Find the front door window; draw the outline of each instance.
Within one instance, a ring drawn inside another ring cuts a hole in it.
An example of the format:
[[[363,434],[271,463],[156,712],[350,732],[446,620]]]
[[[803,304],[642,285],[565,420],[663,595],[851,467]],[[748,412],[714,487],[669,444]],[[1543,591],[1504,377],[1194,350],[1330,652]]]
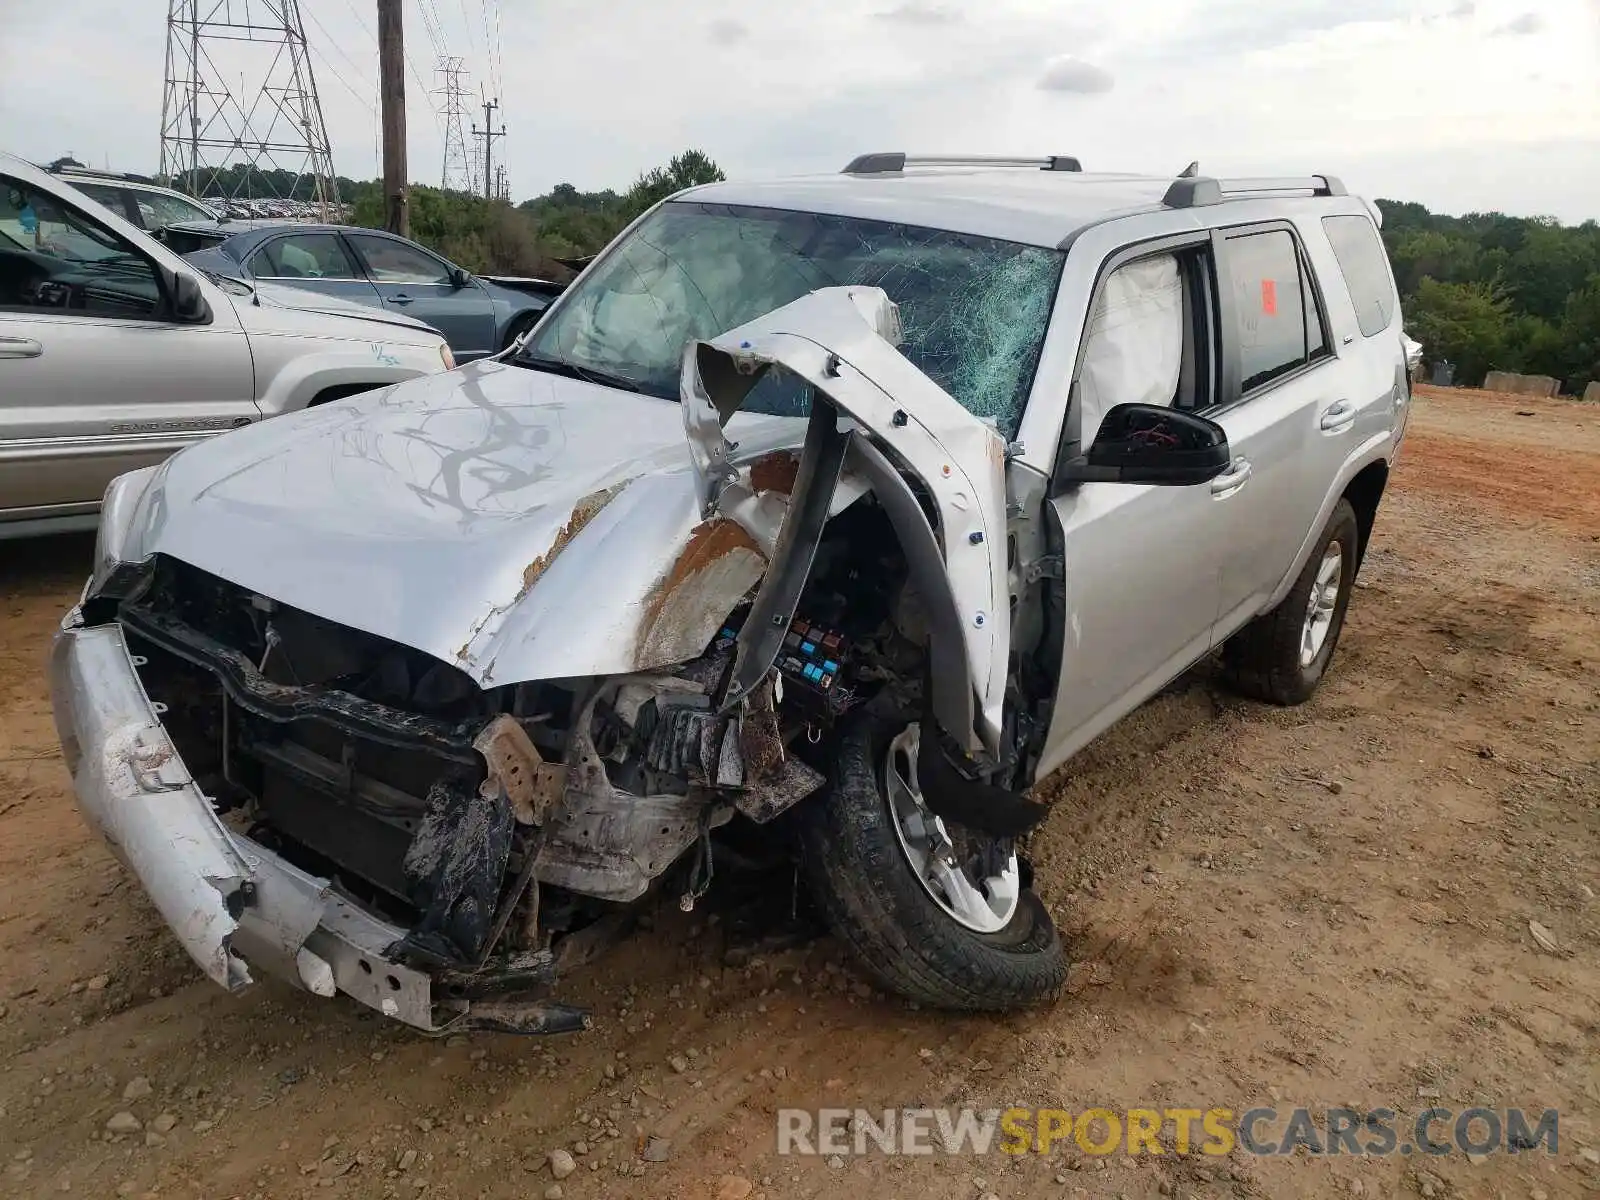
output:
[[[163,296],[154,265],[127,242],[53,196],[20,181],[0,175],[0,309],[60,310],[81,315],[144,318],[158,317],[163,309]]]

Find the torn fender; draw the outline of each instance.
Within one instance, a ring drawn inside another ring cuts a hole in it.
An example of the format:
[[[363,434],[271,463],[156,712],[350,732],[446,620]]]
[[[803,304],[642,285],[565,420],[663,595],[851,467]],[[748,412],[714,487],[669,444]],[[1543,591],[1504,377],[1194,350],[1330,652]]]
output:
[[[867,287],[823,288],[713,339],[686,346],[680,386],[684,420],[703,513],[738,513],[749,501],[738,472],[730,466],[737,448],[723,430],[763,373],[778,366],[810,383],[817,400],[802,462],[755,611],[768,625],[793,616],[785,610],[815,551],[816,511],[833,508],[828,499],[807,504],[807,490],[821,488],[830,499],[847,456],[857,468],[887,463],[912,475],[933,501],[937,527],[928,527],[943,565],[943,588],[961,644],[968,690],[976,699],[975,719],[960,727],[947,706],[939,721],[965,749],[998,751],[1008,664],[1009,608],[1004,559],[1005,533],[1004,442],[999,433],[961,406],[894,348],[900,339],[899,312],[883,290]],[[737,677],[747,685],[770,665],[755,644],[763,632],[754,620]],[[921,508],[913,502],[889,508],[903,541]],[[906,544],[906,553],[917,571],[917,545]],[[860,429],[841,428],[838,413],[851,418]]]

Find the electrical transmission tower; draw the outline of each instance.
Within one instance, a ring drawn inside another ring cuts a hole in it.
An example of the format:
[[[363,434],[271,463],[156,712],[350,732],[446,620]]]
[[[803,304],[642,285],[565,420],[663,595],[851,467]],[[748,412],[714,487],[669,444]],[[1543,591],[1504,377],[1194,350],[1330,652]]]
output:
[[[274,199],[312,199],[330,219],[338,205],[337,184],[298,0],[169,0],[160,155],[160,174],[193,195]],[[240,80],[237,91],[229,81]]]
[[[444,124],[444,149],[441,187],[446,190],[456,190],[473,193],[477,190],[474,156],[469,155],[466,141],[468,92],[462,82],[465,75],[462,57],[442,56],[436,61],[436,73],[442,77],[444,85],[433,94],[442,98],[440,111]]]

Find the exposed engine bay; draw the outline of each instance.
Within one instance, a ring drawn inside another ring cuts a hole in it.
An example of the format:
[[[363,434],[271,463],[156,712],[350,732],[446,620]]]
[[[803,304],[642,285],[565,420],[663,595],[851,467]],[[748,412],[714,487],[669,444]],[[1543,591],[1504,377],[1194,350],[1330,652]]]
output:
[[[280,604],[172,559],[158,557],[142,586],[116,610],[140,677],[181,757],[230,826],[411,932],[391,951],[399,962],[442,974],[463,996],[516,988],[552,977],[559,944],[665,880],[691,906],[709,883],[715,860],[713,831],[737,818],[764,825],[824,785],[826,764],[817,753],[837,721],[869,703],[915,709],[925,635],[897,542],[879,508],[868,497],[831,522],[770,680],[735,714],[718,713],[712,697],[732,667],[737,634],[750,606],[742,603],[699,658],[671,669],[616,677],[539,682],[482,690],[457,670],[424,654]]]

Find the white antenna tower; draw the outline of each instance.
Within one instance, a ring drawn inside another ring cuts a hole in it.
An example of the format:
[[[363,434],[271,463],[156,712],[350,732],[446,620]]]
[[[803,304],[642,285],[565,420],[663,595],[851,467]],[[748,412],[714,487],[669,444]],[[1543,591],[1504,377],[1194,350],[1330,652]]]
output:
[[[160,173],[174,186],[197,196],[314,200],[328,220],[338,207],[337,184],[298,0],[169,0],[165,80],[161,126]],[[238,78],[242,84],[236,95],[227,80]]]

